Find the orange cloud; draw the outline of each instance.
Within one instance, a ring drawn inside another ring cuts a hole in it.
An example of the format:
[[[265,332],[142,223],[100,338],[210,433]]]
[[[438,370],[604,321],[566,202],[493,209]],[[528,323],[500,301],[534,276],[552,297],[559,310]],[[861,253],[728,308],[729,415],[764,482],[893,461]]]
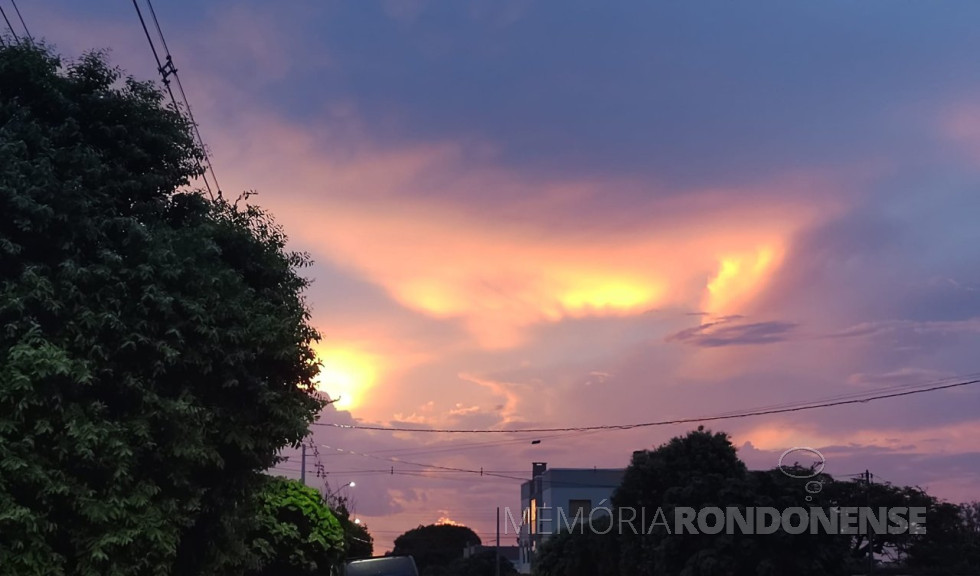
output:
[[[837,432],[819,429],[816,424],[801,425],[783,421],[757,426],[736,435],[738,443],[750,442],[758,449],[770,451],[781,451],[792,447],[803,446],[819,448],[829,446],[879,447],[894,452],[914,454],[950,454],[974,452],[976,448],[976,439],[980,433],[980,422],[972,421],[946,425],[912,428],[905,423],[900,427],[867,429],[848,429]]]
[[[723,256],[720,260],[718,272],[706,287],[706,292],[702,301],[702,310],[716,316],[744,313],[744,304],[757,293],[780,264],[784,255],[786,239],[780,239],[773,244],[761,246],[747,252]],[[709,321],[709,317],[705,316],[705,321]]]
[[[317,127],[298,127],[256,113],[235,133],[218,143],[224,165],[234,165],[231,187],[273,190],[278,195],[258,198],[303,246],[383,288],[400,305],[435,318],[457,320],[466,327],[479,346],[487,349],[514,347],[525,340],[528,326],[570,318],[637,314],[659,307],[704,308],[718,314],[738,313],[763,288],[778,269],[795,233],[830,213],[828,204],[820,199],[832,184],[818,175],[794,174],[744,188],[668,191],[651,184],[626,181],[544,181],[494,166],[491,158],[472,159],[469,149],[451,142],[383,148],[362,134],[355,117]],[[630,198],[608,203],[609,190],[632,190]],[[317,136],[335,131],[348,138],[341,144]]]
[[[316,212],[307,207],[279,207],[276,213],[295,223],[289,228],[302,236],[303,241],[382,286],[402,306],[440,318],[462,319],[480,345],[487,348],[508,347],[520,344],[526,326],[570,317],[633,314],[664,306],[703,307],[714,313],[736,313],[751,300],[777,268],[792,234],[811,220],[807,210],[787,208],[778,220],[756,222],[749,228],[733,224],[731,216],[713,214],[714,230],[639,230],[626,237],[616,234],[586,238],[572,236],[544,243],[517,226],[474,218],[452,207],[423,201],[392,201],[382,205],[325,200]],[[329,222],[310,221],[312,213],[323,213]]]

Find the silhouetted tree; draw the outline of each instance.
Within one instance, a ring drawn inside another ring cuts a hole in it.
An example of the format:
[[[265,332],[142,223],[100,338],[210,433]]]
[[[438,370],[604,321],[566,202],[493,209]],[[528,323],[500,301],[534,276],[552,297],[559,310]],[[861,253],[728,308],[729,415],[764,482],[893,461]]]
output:
[[[613,520],[609,515],[600,515],[590,522],[587,517],[582,525],[578,524],[547,539],[539,548],[534,558],[533,573],[539,576],[616,576],[619,572],[619,537],[611,524]]]
[[[374,540],[365,523],[357,522],[352,518],[347,498],[342,496],[329,499],[329,504],[337,517],[344,531],[345,545],[345,558],[350,559],[365,558],[372,557],[374,549]]]
[[[795,535],[780,531],[770,535],[733,533],[705,534],[676,533],[674,521],[676,508],[688,507],[700,510],[706,507],[728,508],[775,507],[780,509],[805,506],[805,492],[801,483],[778,470],[750,473],[740,460],[728,436],[699,428],[685,436],[675,438],[653,450],[636,452],[613,499],[617,513],[631,508],[649,524],[645,530],[624,530],[619,537],[620,556],[619,571],[622,576],[677,576],[700,575],[755,576],[788,574],[822,576],[842,575],[849,541],[847,537],[807,533]],[[654,523],[658,509],[663,511],[662,522]]]
[[[495,550],[487,549],[475,553],[467,557],[458,559],[449,564],[445,570],[446,574],[453,576],[496,576],[495,560],[497,559]],[[499,556],[499,576],[517,576],[518,572],[511,562],[503,556]]]
[[[701,507],[707,505],[717,505],[726,492],[730,492],[746,477],[746,467],[737,457],[735,449],[726,434],[707,431],[703,427],[683,437],[676,437],[654,450],[639,451],[634,453],[620,486],[614,493],[613,502],[616,509],[648,510],[647,522],[651,523],[659,507],[668,519],[673,519],[675,508],[679,506]],[[707,552],[714,546],[717,538],[681,536],[666,537],[666,528],[657,525],[653,534],[625,532],[620,539],[620,572],[626,576],[646,576],[678,574],[688,562],[713,563]],[[697,555],[701,560],[691,560]]]
[[[466,526],[447,524],[435,524],[414,528],[397,537],[394,542],[393,554],[408,554],[413,556],[420,572],[427,571],[431,568],[445,567],[454,561],[463,557],[464,548],[470,545],[478,545],[482,543],[475,532]]]

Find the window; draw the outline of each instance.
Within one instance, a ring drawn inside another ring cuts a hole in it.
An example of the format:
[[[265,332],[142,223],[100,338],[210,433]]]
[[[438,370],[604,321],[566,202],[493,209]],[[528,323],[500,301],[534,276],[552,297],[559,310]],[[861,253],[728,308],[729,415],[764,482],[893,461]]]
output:
[[[574,499],[569,500],[568,511],[568,523],[575,522],[579,519],[583,521],[588,521],[588,518],[592,510],[591,505],[591,500],[587,499]]]

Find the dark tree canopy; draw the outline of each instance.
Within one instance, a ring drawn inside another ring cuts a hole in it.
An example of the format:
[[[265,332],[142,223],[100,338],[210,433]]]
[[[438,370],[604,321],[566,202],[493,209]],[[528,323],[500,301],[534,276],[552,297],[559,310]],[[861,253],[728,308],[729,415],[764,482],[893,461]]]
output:
[[[396,555],[405,554],[412,555],[420,572],[432,567],[446,566],[455,560],[462,558],[464,550],[467,546],[481,544],[479,536],[472,530],[465,526],[446,524],[433,524],[435,525],[420,526],[401,535],[395,539],[392,553]]]
[[[533,570],[537,576],[684,576],[707,575],[736,576],[826,576],[866,573],[871,546],[882,570],[882,560],[890,562],[888,574],[980,574],[980,504],[955,505],[941,501],[918,488],[860,481],[838,481],[812,468],[802,468],[749,471],[739,459],[727,435],[699,429],[681,437],[677,437],[655,449],[635,452],[620,486],[613,495],[613,517],[603,516],[546,540],[535,555]],[[779,510],[814,507],[926,508],[926,534],[879,534],[870,539],[862,534],[791,533],[780,529],[771,534],[681,534],[670,532],[675,509],[680,506],[702,509],[706,507],[728,508],[769,507]],[[649,526],[642,530],[625,529],[644,509]],[[805,491],[805,478],[820,482],[823,488],[816,496]],[[663,522],[655,525],[656,510],[663,510]]]
[[[694,506],[715,505],[723,492],[744,481],[747,473],[746,467],[737,457],[735,448],[726,435],[698,429],[683,437],[676,437],[654,450],[635,452],[621,484],[613,496],[614,509],[649,509],[651,518],[661,506],[668,518],[673,517],[673,509],[678,506]],[[692,550],[704,547],[705,542],[680,541],[676,538],[660,538],[642,534],[636,535],[627,533],[620,541],[622,574],[630,575],[674,574],[668,567],[685,560]]]
[[[700,509],[707,507],[775,507],[781,509],[806,505],[803,484],[779,471],[749,471],[739,459],[728,436],[699,428],[682,437],[676,437],[654,450],[636,452],[613,499],[616,510],[628,508],[649,510],[647,518],[653,518],[659,507],[666,518],[673,519],[676,507]],[[634,534],[628,531],[616,538],[619,549],[619,572],[621,576],[711,574],[738,576],[757,576],[789,574],[819,576],[843,575],[849,542],[848,536],[809,534],[793,535],[780,531],[771,535],[719,534],[673,534],[658,526],[654,533]]]
[[[374,540],[366,525],[352,518],[348,498],[341,496],[328,498],[328,502],[338,519],[344,532],[344,540],[345,556],[347,560],[369,558],[373,556],[374,550]]]
[[[310,342],[316,338],[302,294],[308,282],[297,273],[308,258],[285,250],[285,235],[262,210],[206,200],[198,194],[177,191],[199,173],[199,151],[182,116],[165,106],[155,86],[124,78],[96,53],[67,66],[45,48],[14,46],[0,49],[0,562],[5,574],[217,574],[228,560],[242,557],[241,527],[249,512],[246,505],[282,446],[299,443],[322,404],[311,383],[317,369]]]
[[[499,576],[517,576],[518,572],[511,562],[502,556],[498,558],[495,549],[485,549],[476,552],[464,558],[460,558],[452,562],[444,569],[443,573],[449,576],[498,576],[497,566],[499,563]]]
[[[584,525],[574,525],[571,531],[563,531],[553,536],[543,543],[536,553],[533,569],[536,576],[619,576],[619,556],[618,535],[611,523],[613,520],[607,515],[601,515],[592,520],[586,519]]]

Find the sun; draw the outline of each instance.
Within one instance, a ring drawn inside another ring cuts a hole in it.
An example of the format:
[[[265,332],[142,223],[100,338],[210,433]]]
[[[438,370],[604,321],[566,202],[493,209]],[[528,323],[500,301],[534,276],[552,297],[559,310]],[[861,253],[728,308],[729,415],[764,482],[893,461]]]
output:
[[[321,364],[321,369],[314,381],[318,389],[336,400],[334,406],[341,410],[349,410],[361,404],[367,391],[375,382],[377,375],[376,363],[370,355],[356,350],[344,348],[330,348],[317,351],[317,356]]]

